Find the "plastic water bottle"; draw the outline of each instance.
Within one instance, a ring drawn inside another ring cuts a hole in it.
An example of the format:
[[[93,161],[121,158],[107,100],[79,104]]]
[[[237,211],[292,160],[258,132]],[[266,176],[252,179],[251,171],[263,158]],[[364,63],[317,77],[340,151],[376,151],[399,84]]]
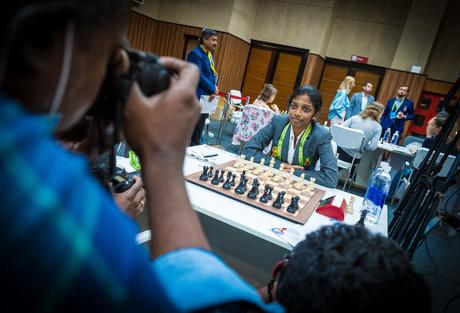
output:
[[[391,134],[391,129],[389,128],[387,128],[384,134],[383,138],[383,142],[389,142]]]
[[[368,212],[366,219],[371,222],[377,223],[382,210],[391,185],[391,179],[390,172],[391,168],[389,164],[385,162],[381,162],[380,166],[375,172],[371,179],[369,186],[366,192],[361,210],[367,210]]]
[[[400,132],[396,131],[391,138],[391,144],[396,145],[399,143],[399,133]]]

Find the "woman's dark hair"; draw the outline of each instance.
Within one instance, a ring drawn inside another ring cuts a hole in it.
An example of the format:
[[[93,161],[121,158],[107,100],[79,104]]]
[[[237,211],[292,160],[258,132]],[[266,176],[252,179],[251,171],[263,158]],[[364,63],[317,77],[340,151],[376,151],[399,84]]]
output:
[[[199,38],[199,43],[202,44],[203,44],[204,40],[205,40],[212,36],[216,36],[218,35],[217,31],[210,29],[206,28],[202,28],[204,29],[202,30]]]
[[[317,90],[314,86],[308,85],[303,85],[305,86],[300,86],[296,88],[290,96],[289,99],[288,106],[290,105],[293,99],[299,96],[306,95],[308,95],[313,105],[315,112],[315,114],[319,112],[321,110],[322,102],[322,98],[321,94],[318,89]]]

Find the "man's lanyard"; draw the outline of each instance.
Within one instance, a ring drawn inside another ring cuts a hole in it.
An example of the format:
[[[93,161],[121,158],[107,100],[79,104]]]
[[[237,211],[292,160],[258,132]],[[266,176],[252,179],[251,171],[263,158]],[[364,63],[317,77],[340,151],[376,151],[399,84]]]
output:
[[[214,65],[214,63],[212,55],[210,52],[211,51],[207,51],[202,48],[200,44],[200,48],[206,53],[209,60],[211,69],[215,77],[216,76],[218,75]]]
[[[396,98],[392,107],[392,111],[391,109],[392,112],[397,112],[404,101],[405,98],[402,98],[404,99],[398,101]]]
[[[299,162],[299,165],[304,166],[304,162],[303,151],[304,144],[307,138],[311,132],[312,127],[312,123],[310,123],[307,128],[302,135],[300,141],[299,154],[298,158]],[[276,153],[275,157],[276,157],[280,160],[282,160],[281,155],[282,147],[284,140],[287,131],[291,125],[291,123],[288,123],[284,128],[281,135],[280,139],[279,139]]]

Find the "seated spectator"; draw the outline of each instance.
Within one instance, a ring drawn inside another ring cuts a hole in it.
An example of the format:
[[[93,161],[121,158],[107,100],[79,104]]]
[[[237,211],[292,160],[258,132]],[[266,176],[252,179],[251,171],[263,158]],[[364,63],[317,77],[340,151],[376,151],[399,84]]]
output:
[[[429,289],[424,281],[414,270],[404,251],[394,242],[380,235],[373,234],[361,227],[340,224],[327,226],[307,235],[305,239],[296,246],[290,254],[275,267],[272,280],[267,287],[261,289],[260,292],[265,301],[277,301],[284,306],[287,312],[292,313],[305,312],[312,313],[333,312],[376,313],[399,312],[430,312],[431,297]]]
[[[277,169],[282,163],[286,172],[294,168],[294,174],[298,176],[305,174],[306,180],[313,176],[317,183],[329,187],[336,188],[338,180],[338,174],[337,161],[331,145],[331,134],[313,118],[321,110],[322,100],[320,92],[312,86],[306,85],[294,90],[289,99],[289,105],[288,116],[275,116],[268,125],[261,130],[245,145],[243,152],[247,159],[254,157],[255,162],[259,162],[260,159],[270,157],[263,153],[264,148],[273,140],[273,147],[270,155],[275,158],[275,165]],[[315,171],[315,165],[321,158],[321,166],[319,171]]]
[[[446,123],[449,117],[449,113],[445,111],[441,111],[436,114],[436,116],[430,119],[427,125],[426,132],[426,138],[422,144],[422,147],[430,149],[435,144],[437,137],[440,133],[442,128]],[[443,146],[442,148],[441,146],[441,152],[445,152],[447,150],[447,146]]]
[[[349,128],[362,130],[364,134],[363,146],[357,150],[338,147],[337,150],[340,159],[346,162],[351,163],[355,154],[363,149],[372,150],[372,151],[377,149],[378,141],[380,137],[382,129],[380,123],[380,119],[384,109],[384,105],[378,102],[375,102],[371,104],[358,115],[356,115],[345,121],[342,125]],[[361,155],[358,155],[353,167],[350,172],[350,176],[352,177],[355,170],[360,161]]]
[[[263,89],[261,91],[256,99],[252,104],[252,105],[272,110],[275,114],[279,114],[281,112],[280,111],[277,105],[273,103],[277,93],[277,89],[271,84],[265,84]]]
[[[12,1],[0,11],[0,89],[0,162],[2,201],[0,213],[1,244],[0,275],[5,286],[0,305],[0,312],[184,312],[205,309],[236,302],[258,307],[262,310],[275,309],[264,306],[256,291],[212,253],[197,216],[188,199],[182,170],[185,148],[199,116],[200,107],[194,91],[199,81],[196,66],[174,58],[160,58],[161,65],[174,74],[169,88],[150,98],[141,93],[138,83],[128,79],[129,59],[125,49],[124,35],[129,16],[131,0],[98,1],[82,0]],[[109,84],[123,74],[125,93],[118,98],[123,105],[123,130],[128,142],[141,160],[148,203],[149,225],[153,232],[150,258],[145,248],[137,245],[135,239],[138,229],[130,219],[119,211],[110,195],[89,175],[87,160],[64,149],[53,137],[53,133],[69,129],[85,114],[95,99],[107,72]]]

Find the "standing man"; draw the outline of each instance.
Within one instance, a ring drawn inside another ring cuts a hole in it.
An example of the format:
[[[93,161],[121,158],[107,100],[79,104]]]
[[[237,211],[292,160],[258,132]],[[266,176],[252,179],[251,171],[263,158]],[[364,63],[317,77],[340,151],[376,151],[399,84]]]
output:
[[[217,46],[217,42],[218,38],[215,30],[204,28],[200,34],[199,45],[190,51],[187,57],[187,61],[195,64],[198,66],[200,73],[200,77],[198,86],[196,92],[198,99],[200,99],[202,95],[207,95],[212,96],[217,95],[219,91],[217,85],[218,76],[215,67],[212,54],[215,50]],[[195,127],[191,140],[191,146],[198,145],[200,144],[200,139],[207,116],[207,114],[201,114],[201,115]]]
[[[361,92],[354,93],[352,97],[350,102],[350,106],[347,111],[346,118],[347,119],[351,118],[353,116],[357,115],[362,111],[366,109],[368,105],[373,103],[374,102],[374,98],[371,94],[373,87],[373,86],[372,82],[365,82],[365,83],[362,88],[364,90]]]
[[[397,96],[393,98],[388,100],[383,114],[381,119],[382,131],[382,136],[389,127],[393,132],[398,131],[400,135],[403,133],[406,120],[412,120],[414,116],[414,105],[412,100],[406,98],[406,97],[410,88],[406,85],[401,85],[398,90]]]

